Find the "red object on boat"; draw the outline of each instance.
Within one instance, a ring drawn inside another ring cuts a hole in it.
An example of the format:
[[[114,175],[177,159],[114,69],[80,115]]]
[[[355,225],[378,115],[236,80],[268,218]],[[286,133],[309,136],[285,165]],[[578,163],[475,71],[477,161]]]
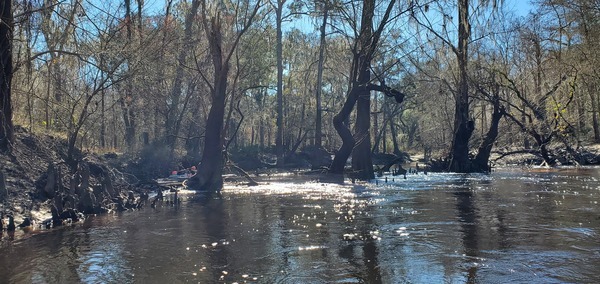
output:
[[[177,171],[172,171],[171,174],[173,175],[177,175]]]

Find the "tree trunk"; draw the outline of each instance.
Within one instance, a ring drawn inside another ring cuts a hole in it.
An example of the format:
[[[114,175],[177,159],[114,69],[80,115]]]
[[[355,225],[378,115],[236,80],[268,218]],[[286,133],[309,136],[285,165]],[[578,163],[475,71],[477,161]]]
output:
[[[369,180],[375,178],[374,173],[372,160],[370,127],[371,121],[371,109],[370,90],[364,90],[360,92],[357,102],[356,111],[357,116],[356,119],[355,131],[357,139],[357,143],[353,151],[352,158],[352,168],[356,178],[362,180]]]
[[[393,152],[396,156],[400,156],[401,152],[399,149],[399,144],[397,140],[397,131],[393,120],[391,118],[390,121],[390,131],[392,136]]]
[[[352,134],[346,122],[360,97],[364,98],[366,93],[368,97],[369,92],[366,88],[366,84],[370,81],[370,72],[369,68],[372,54],[369,49],[375,49],[371,45],[375,42],[372,38],[373,32],[372,26],[373,22],[374,6],[374,1],[370,0],[363,0],[363,7],[360,33],[358,37],[354,54],[351,71],[350,88],[345,102],[339,113],[335,115],[333,121],[334,127],[342,140],[342,145],[336,153],[328,173],[335,174],[342,174],[347,160],[352,153],[356,143],[355,137]],[[363,101],[360,108],[364,111],[365,105]],[[361,113],[361,124],[364,124],[364,118]],[[353,161],[353,170],[358,170],[355,166],[355,161]],[[355,129],[358,131],[364,130],[363,127]],[[370,156],[370,147],[366,151]],[[356,166],[364,164],[360,161]]]
[[[469,100],[468,77],[468,71],[467,67],[468,59],[468,47],[470,34],[469,13],[468,9],[469,5],[469,0],[459,0],[458,4],[459,22],[458,47],[456,53],[458,59],[459,73],[458,92],[456,96],[455,109],[453,138],[450,157],[450,161],[448,170],[454,172],[467,172],[471,171],[469,155],[469,140],[474,129],[474,122],[469,119]]]
[[[202,1],[202,23],[207,37],[210,55],[213,65],[213,85],[211,89],[212,95],[212,102],[206,124],[206,130],[204,140],[204,149],[201,162],[198,166],[198,173],[188,180],[187,185],[194,190],[200,190],[218,192],[223,188],[223,180],[222,176],[224,163],[223,149],[224,145],[224,139],[223,130],[227,93],[227,87],[230,61],[236,49],[241,37],[249,28],[261,5],[257,3],[249,14],[247,10],[244,26],[234,37],[229,48],[225,49],[221,22],[222,18],[219,14],[208,19],[208,13],[205,1]]]
[[[317,82],[315,95],[316,99],[316,107],[315,130],[315,146],[321,149],[322,145],[322,108],[321,103],[322,87],[323,72],[324,58],[324,54],[326,46],[326,27],[329,9],[327,2],[323,2],[323,20],[322,24],[320,28],[320,39],[319,54],[317,76]]]
[[[136,142],[135,140],[136,126],[135,121],[136,117],[135,113],[133,109],[133,87],[132,80],[128,79],[125,88],[124,96],[120,99],[120,103],[123,113],[123,120],[125,127],[125,141],[129,151],[134,151]],[[132,34],[131,7],[131,0],[125,0],[125,13],[127,36],[128,41],[132,43]]]
[[[486,135],[484,140],[480,146],[477,154],[473,162],[474,170],[479,171],[489,172],[491,170],[489,166],[489,160],[493,146],[495,142],[498,135],[498,131],[499,125],[501,119],[504,115],[504,109],[500,106],[500,101],[496,99],[493,104],[493,112],[490,127]]]
[[[372,179],[374,175],[371,156],[370,125],[370,90],[384,92],[390,96],[395,96],[398,103],[402,102],[404,95],[385,86],[378,86],[370,84],[370,65],[384,27],[388,19],[395,1],[390,1],[377,30],[373,32],[373,21],[375,6],[374,0],[364,0],[361,18],[361,26],[356,45],[353,51],[354,55],[350,75],[350,88],[345,102],[339,113],[335,115],[333,121],[334,127],[342,139],[342,145],[336,154],[329,170],[329,174],[343,174],[344,166],[350,154],[354,151],[352,168],[357,178],[365,180]],[[353,136],[346,123],[355,105],[357,104],[356,137]]]
[[[392,117],[388,117],[387,111],[388,107],[385,105],[384,104],[383,110],[382,117],[383,115],[382,124],[382,142],[381,140],[382,146],[382,151],[383,153],[387,153],[388,148],[387,145],[387,124],[388,120],[392,121],[391,120]]]
[[[14,137],[14,130],[12,118],[11,85],[13,74],[12,50],[13,32],[13,25],[12,4],[12,0],[3,0],[0,9],[1,9],[0,38],[0,62],[1,66],[0,83],[0,151],[9,151]]]
[[[600,143],[600,129],[598,115],[599,110],[598,105],[598,94],[596,94],[591,86],[587,88],[589,88],[590,89],[589,94],[591,102],[592,108],[592,119],[594,135],[594,142],[596,143]]]
[[[207,119],[205,140],[201,162],[198,166],[198,173],[188,180],[187,186],[195,190],[201,190],[205,191],[218,192],[222,189],[223,183],[222,175],[224,162],[223,155],[223,138],[222,134],[225,109],[226,85],[226,77],[219,80],[222,82],[217,82],[220,86],[215,89],[215,93],[209,114]]]
[[[354,108],[358,95],[358,87],[354,87],[349,93],[343,106],[339,113],[334,116],[333,123],[335,129],[342,140],[342,144],[336,153],[329,169],[329,173],[343,175],[345,165],[347,160],[351,154],[355,144],[354,138],[346,122],[347,119]]]
[[[106,110],[105,101],[106,95],[105,90],[101,90],[101,116],[100,121],[101,119],[100,134],[100,145],[102,149],[105,149],[107,145],[106,140]]]
[[[188,54],[191,49],[191,41],[193,29],[193,23],[200,5],[200,0],[193,0],[191,8],[185,19],[184,27],[184,36],[182,45],[178,55],[178,64],[176,68],[172,91],[171,92],[171,103],[168,109],[165,125],[165,135],[166,133],[165,141],[168,148],[172,151],[175,149],[179,128],[177,122],[179,115],[179,106],[182,90],[184,71],[184,67]]]
[[[259,142],[260,148],[262,151],[265,147],[265,126],[264,119],[261,117],[259,121]]]
[[[379,127],[379,122],[378,115],[379,117],[378,110],[378,102],[377,95],[374,96],[373,105],[373,114],[372,112],[373,120],[373,129],[371,134],[375,137],[375,142],[372,149],[371,148],[372,153],[378,153],[379,151],[379,142],[380,138]]]
[[[276,137],[275,141],[276,145],[277,165],[279,167],[283,166],[284,161],[283,130],[283,75],[282,40],[282,11],[285,0],[277,0],[276,15],[276,48],[277,80],[276,84],[277,100]]]
[[[223,152],[224,141],[223,130],[226,103],[227,89],[227,81],[229,70],[229,61],[224,56],[222,48],[223,43],[220,20],[213,17],[209,23],[205,23],[205,29],[208,36],[209,45],[214,69],[214,81],[212,99],[212,104],[208,116],[206,125],[204,149],[201,161],[199,165],[197,174],[188,180],[187,186],[195,190],[218,192],[223,188],[223,180],[222,176],[224,163]]]
[[[8,192],[6,187],[5,178],[3,171],[0,168],[0,202],[4,202],[6,199],[8,195]]]

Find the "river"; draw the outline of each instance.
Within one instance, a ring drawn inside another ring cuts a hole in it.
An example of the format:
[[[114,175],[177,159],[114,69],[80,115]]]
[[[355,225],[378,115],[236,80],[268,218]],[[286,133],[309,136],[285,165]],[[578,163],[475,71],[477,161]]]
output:
[[[220,198],[191,194],[180,194],[182,201],[175,205],[166,204],[137,211],[91,217],[82,223],[9,241],[4,233],[0,248],[0,283],[323,283],[574,283],[598,283],[600,262],[600,170],[596,168],[565,168],[556,170],[500,170],[488,175],[423,173],[401,177],[384,176],[369,184],[327,184],[293,176],[274,177],[256,188],[226,186]]]

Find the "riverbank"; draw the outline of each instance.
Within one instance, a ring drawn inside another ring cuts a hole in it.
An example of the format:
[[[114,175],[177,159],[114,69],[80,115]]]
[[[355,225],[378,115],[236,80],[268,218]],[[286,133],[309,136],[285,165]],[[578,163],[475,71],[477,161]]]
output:
[[[77,213],[93,214],[138,209],[145,205],[150,195],[158,192],[160,185],[153,181],[163,172],[168,173],[169,166],[165,162],[155,161],[156,157],[142,152],[141,157],[145,157],[147,161],[141,161],[111,153],[101,154],[77,153],[80,162],[75,169],[71,168],[64,162],[67,146],[63,139],[49,135],[35,135],[21,127],[17,127],[14,149],[10,154],[0,154],[0,171],[4,176],[4,190],[0,190],[0,213],[5,224],[8,224],[8,216],[13,216],[16,225],[22,224],[28,218],[34,222],[36,227],[48,227],[67,224],[81,216]],[[505,157],[493,166],[520,167],[530,165],[539,165],[540,161],[535,155],[523,153]],[[582,152],[589,161],[600,161],[600,144],[584,146]],[[280,172],[273,168],[265,169],[251,169],[252,177],[259,178]],[[408,169],[424,169],[425,164],[418,155],[413,155],[411,163],[403,165]],[[228,174],[225,182],[234,183],[245,183],[246,179],[238,175]],[[262,164],[254,161],[253,166],[257,168]],[[249,164],[243,158],[238,164]],[[158,151],[151,151],[157,156],[163,157],[166,155],[157,155]],[[500,156],[496,154],[494,159]]]
[[[24,128],[17,127],[12,152],[8,154],[0,154],[0,169],[4,177],[4,189],[0,191],[0,212],[6,230],[9,216],[13,216],[15,225],[22,224],[27,219],[33,221],[33,228],[44,228],[68,224],[82,217],[82,213],[92,214],[131,209],[141,206],[148,192],[157,185],[140,183],[137,178],[122,171],[123,166],[115,154],[98,155],[87,153],[77,153],[80,161],[75,169],[64,163],[67,146],[63,139],[49,135],[34,135]]]

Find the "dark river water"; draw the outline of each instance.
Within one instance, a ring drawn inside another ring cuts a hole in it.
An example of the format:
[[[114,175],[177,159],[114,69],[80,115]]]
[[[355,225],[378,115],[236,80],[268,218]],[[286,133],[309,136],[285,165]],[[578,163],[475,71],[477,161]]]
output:
[[[377,183],[340,185],[306,181],[299,182],[297,177],[278,177],[261,186],[250,188],[227,186],[219,198],[181,193],[183,201],[177,206],[167,205],[119,214],[91,217],[83,223],[9,241],[5,234],[0,245],[0,283],[338,283],[600,283],[600,169],[562,169],[551,171],[501,170],[489,175],[432,174],[409,175],[406,180],[396,177],[379,178]]]

